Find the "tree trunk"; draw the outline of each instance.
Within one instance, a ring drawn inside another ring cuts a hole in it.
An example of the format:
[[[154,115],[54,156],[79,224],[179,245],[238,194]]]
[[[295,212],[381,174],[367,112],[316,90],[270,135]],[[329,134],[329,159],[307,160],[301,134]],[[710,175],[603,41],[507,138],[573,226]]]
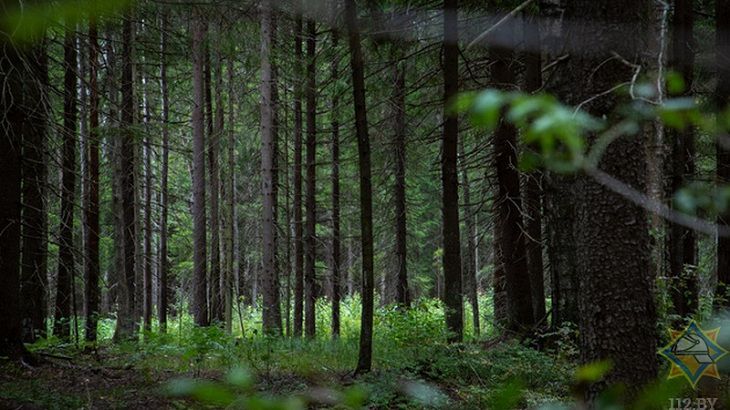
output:
[[[716,91],[716,104],[719,109],[726,109],[730,100],[730,4],[726,1],[716,1],[715,17],[716,21],[716,63],[718,79]],[[717,255],[718,294],[722,306],[726,308],[730,306],[730,258],[730,237],[718,236]],[[716,146],[716,158],[717,166],[716,175],[717,183],[724,185],[730,184],[730,148],[726,145],[718,144]],[[717,222],[720,225],[730,226],[730,211],[719,216]],[[722,130],[727,137],[727,129]]]
[[[294,257],[295,263],[294,306],[294,315],[293,334],[298,337],[302,336],[303,324],[304,277],[303,225],[302,206],[302,140],[303,134],[302,97],[302,72],[301,67],[303,63],[302,39],[303,35],[303,27],[302,18],[299,14],[296,18],[295,39],[295,53],[296,77],[294,87],[294,160],[293,180],[294,190],[293,198],[294,228]]]
[[[340,170],[339,125],[338,114],[339,116],[339,101],[338,90],[334,88],[332,94],[332,113],[331,117],[332,139],[332,253],[332,273],[331,277],[332,295],[332,338],[338,338],[340,334],[340,311],[341,289],[341,248],[340,225]],[[334,82],[339,78],[338,61],[335,57],[331,64],[331,77]],[[339,33],[335,30],[332,34],[332,49],[337,49],[338,45]]]
[[[534,324],[532,301],[532,291],[528,269],[522,218],[522,200],[520,190],[519,174],[517,168],[517,131],[515,127],[503,119],[497,127],[493,135],[494,153],[496,164],[496,174],[498,190],[494,203],[495,224],[499,232],[497,245],[501,259],[500,265],[504,268],[504,280],[506,293],[507,309],[506,327],[509,331],[522,332],[530,330]],[[516,83],[515,75],[509,65],[513,57],[513,52],[503,48],[495,47],[490,51],[494,62],[492,66],[492,77],[496,84],[507,85]]]
[[[461,160],[462,186],[464,201],[465,222],[467,230],[466,235],[466,251],[462,282],[463,288],[463,292],[467,295],[472,311],[472,318],[474,331],[474,335],[478,337],[480,334],[480,322],[478,296],[476,274],[476,248],[477,244],[476,225],[477,227],[476,215],[477,207],[472,206],[470,182],[464,147],[464,140],[462,139],[459,144],[459,148]]]
[[[395,183],[394,187],[395,207],[396,243],[395,247],[397,276],[396,287],[396,303],[404,307],[410,307],[410,299],[407,270],[407,237],[406,184],[406,107],[405,99],[406,89],[406,60],[401,61],[403,56],[402,45],[396,43],[391,46],[398,49],[396,55],[398,59],[394,66],[394,76],[393,107],[395,115],[394,124]]]
[[[674,312],[683,318],[693,314],[698,306],[698,280],[696,271],[697,259],[696,237],[693,230],[677,224],[669,223],[667,245],[671,294],[674,306]],[[681,75],[685,84],[685,89],[679,96],[691,97],[694,66],[694,46],[693,33],[694,19],[691,0],[676,0],[672,25],[670,67]],[[672,154],[670,183],[673,194],[693,179],[695,171],[695,153],[694,130],[690,127],[683,130],[670,130],[672,141]]]
[[[160,61],[160,83],[162,103],[162,150],[161,193],[160,250],[158,315],[159,319],[160,332],[165,333],[167,329],[168,291],[168,275],[169,271],[168,252],[168,215],[169,193],[168,185],[169,169],[169,99],[166,56],[168,40],[169,18],[167,11],[163,11],[161,18]]]
[[[76,42],[72,27],[68,27],[65,34],[64,47],[64,96],[63,129],[61,205],[60,216],[58,270],[56,296],[56,305],[54,319],[54,335],[66,340],[70,335],[72,290],[75,267],[74,249],[74,216],[76,173],[77,82],[76,69],[77,61]]]
[[[356,135],[358,143],[358,154],[360,193],[360,217],[361,239],[362,273],[362,288],[361,293],[362,301],[361,324],[358,361],[355,374],[367,373],[371,370],[372,362],[373,310],[374,282],[372,216],[372,192],[370,144],[368,132],[367,113],[364,77],[364,66],[361,47],[356,5],[355,0],[345,0],[345,22],[348,32],[348,39],[353,90]]]
[[[590,403],[608,386],[620,383],[627,387],[626,397],[632,397],[657,376],[658,364],[656,356],[657,336],[656,325],[657,317],[654,299],[653,273],[650,269],[650,237],[647,213],[639,206],[630,202],[592,178],[582,174],[578,179],[575,220],[576,262],[576,272],[580,282],[578,296],[580,316],[581,361],[586,364],[599,360],[611,360],[613,367],[603,381],[589,386],[585,397]],[[608,59],[613,52],[637,64],[643,64],[639,56],[651,49],[648,37],[653,1],[616,0],[607,8],[606,3],[589,0],[571,0],[567,7],[565,19],[575,23],[566,29],[564,40],[568,49],[587,44],[601,44],[601,50],[586,56],[572,56],[559,66],[553,78],[558,82],[555,88],[566,103],[576,105],[633,77],[634,68],[616,59]],[[646,139],[643,135],[630,135],[611,141],[596,168],[642,192],[647,188]],[[596,117],[612,116],[621,102],[614,94],[608,94],[583,104],[582,108]],[[595,176],[597,171],[589,170]]]
[[[274,157],[275,153],[274,140],[274,110],[272,96],[274,84],[272,76],[271,58],[272,28],[272,15],[271,4],[268,0],[262,5],[261,26],[261,71],[262,75],[261,90],[261,136],[263,216],[262,220],[263,264],[263,275],[262,279],[263,295],[263,311],[262,316],[264,333],[273,335],[281,333],[281,318],[275,314],[279,311],[274,307],[278,300],[278,289],[275,278],[277,274],[275,252],[275,236],[274,167]]]
[[[306,218],[304,251],[305,249],[304,280],[305,322],[305,333],[307,337],[314,337],[316,333],[315,323],[316,281],[315,263],[316,259],[316,182],[316,91],[316,66],[315,62],[316,42],[316,25],[314,20],[307,20],[307,71],[306,86],[307,144],[306,165]]]
[[[128,14],[123,17],[122,38],[122,79],[121,83],[122,97],[121,112],[121,124],[122,130],[120,146],[121,180],[121,197],[123,240],[119,246],[123,246],[124,262],[123,275],[120,279],[122,298],[121,308],[118,316],[115,340],[130,339],[134,337],[137,318],[135,317],[136,307],[135,266],[135,245],[136,241],[135,224],[135,184],[136,176],[134,164],[135,148],[133,129],[134,119],[133,67],[132,56],[132,16]]]
[[[220,173],[218,164],[220,152],[220,135],[222,131],[222,117],[219,111],[222,107],[221,99],[221,72],[219,58],[216,57],[215,69],[212,64],[210,48],[206,45],[206,63],[205,70],[206,92],[206,115],[208,127],[209,190],[210,208],[209,226],[210,230],[210,269],[208,287],[209,285],[210,317],[211,322],[223,323],[223,313],[220,286],[221,267],[220,256],[220,209],[219,205],[220,191]],[[214,68],[216,72],[215,87],[215,99],[216,105],[214,113],[212,90],[212,79],[211,72]]]
[[[193,176],[192,180],[193,192],[193,297],[192,305],[195,325],[208,327],[209,323],[207,297],[206,250],[206,210],[205,187],[205,131],[204,123],[205,91],[204,67],[205,63],[204,41],[206,28],[200,10],[194,10],[192,21],[193,97],[192,125],[193,131]]]
[[[224,313],[226,325],[226,329],[230,332],[232,328],[232,312],[233,290],[234,282],[237,286],[238,282],[233,280],[237,277],[237,236],[236,193],[235,180],[236,168],[234,118],[234,106],[233,59],[230,55],[227,62],[228,96],[228,121],[229,125],[228,134],[228,178],[227,182],[228,186],[227,212],[229,218],[229,222],[225,229],[228,231],[228,261],[223,277],[224,282],[221,287],[223,293]]]
[[[99,66],[98,61],[99,49],[96,19],[92,17],[89,23],[89,87],[90,93],[89,104],[89,136],[87,144],[88,172],[88,188],[85,212],[88,234],[86,243],[85,268],[85,312],[86,316],[85,337],[87,341],[95,342],[97,338],[97,324],[99,312],[100,294],[99,284],[100,270],[100,252],[99,199],[99,109],[100,99],[97,79]]]
[[[29,117],[25,123],[28,133],[24,135],[22,171],[23,185],[22,234],[21,295],[20,299],[23,327],[23,342],[33,342],[38,337],[46,337],[47,295],[47,268],[48,220],[45,200],[47,177],[46,157],[49,107],[47,102],[48,66],[47,45],[44,34],[39,40],[39,44],[33,47],[27,62],[32,80],[26,83],[28,89],[23,93],[35,105],[28,113]]]
[[[28,118],[36,118],[32,107],[37,107],[38,101],[26,101],[32,91],[25,87],[43,86],[43,82],[36,82],[33,73],[28,72],[26,63],[29,58],[27,54],[20,51],[4,37],[0,40],[0,72],[4,73],[2,92],[0,99],[0,125],[4,131],[0,139],[0,217],[0,303],[0,356],[18,360],[28,354],[22,342],[22,329],[20,304],[21,224],[21,147],[24,141],[30,142],[34,138],[30,134],[35,132],[34,127],[28,127]]]
[[[447,114],[448,106],[457,95],[459,78],[458,67],[459,52],[458,47],[458,0],[444,0],[443,72],[444,86],[444,116],[441,167],[442,191],[442,198],[444,297],[446,324],[447,329],[450,333],[448,339],[452,342],[460,342],[463,338],[463,313],[460,242],[457,157],[458,147],[458,116]]]
[[[151,116],[147,87],[147,80],[146,73],[142,72],[142,82],[143,104],[145,129],[144,148],[143,154],[144,158],[144,175],[145,179],[144,186],[144,222],[143,263],[143,284],[144,288],[143,297],[143,328],[145,332],[151,332],[152,313],[153,275],[152,271],[153,261],[153,252],[152,244],[153,240],[152,217],[152,176],[153,172],[152,165],[152,147],[151,136],[147,127]]]
[[[533,313],[534,319],[538,325],[543,326],[546,314],[544,281],[542,223],[542,170],[536,170],[525,175],[524,193],[525,229],[527,238],[525,242],[528,273],[530,280]],[[525,78],[525,91],[529,93],[538,93],[542,85],[541,39],[539,29],[539,20],[531,17],[524,26],[523,31],[524,40],[527,50],[524,58],[526,67]],[[532,146],[527,149],[537,150]]]

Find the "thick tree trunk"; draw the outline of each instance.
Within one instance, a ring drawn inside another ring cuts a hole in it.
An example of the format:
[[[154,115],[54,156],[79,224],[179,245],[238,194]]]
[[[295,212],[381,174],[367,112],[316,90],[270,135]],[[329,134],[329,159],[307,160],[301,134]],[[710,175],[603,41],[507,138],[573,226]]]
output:
[[[27,354],[22,341],[22,313],[20,309],[21,221],[21,163],[23,143],[32,141],[37,136],[31,136],[37,131],[27,125],[29,118],[37,118],[33,111],[38,105],[38,101],[27,101],[26,97],[32,95],[34,87],[43,86],[33,74],[28,72],[28,60],[33,58],[17,49],[4,36],[0,41],[0,72],[4,73],[2,92],[0,99],[0,125],[4,131],[0,138],[0,216],[0,292],[0,356],[17,359]]]
[[[27,81],[27,90],[23,93],[34,105],[25,124],[27,131],[23,144],[22,176],[23,180],[22,237],[21,292],[20,300],[23,326],[23,342],[33,342],[38,337],[46,337],[47,295],[47,265],[48,221],[45,197],[47,178],[46,152],[47,146],[48,96],[46,92],[48,84],[48,62],[46,41],[44,37],[39,39],[39,44],[33,47],[27,62],[31,76],[31,81]]]
[[[450,334],[448,338],[452,342],[462,341],[463,336],[463,313],[460,242],[457,154],[458,150],[458,118],[454,115],[447,114],[448,106],[457,95],[459,78],[458,67],[459,52],[458,47],[458,0],[444,0],[443,72],[444,86],[444,116],[441,167],[442,191],[442,208],[444,295],[446,326]]]
[[[205,165],[205,131],[204,120],[205,98],[205,84],[204,71],[205,59],[204,42],[206,27],[199,10],[194,10],[192,21],[193,97],[192,127],[193,131],[193,176],[192,180],[193,194],[193,293],[192,306],[195,324],[199,326],[208,326],[209,322],[207,298],[206,235]]]
[[[76,67],[77,63],[76,40],[71,27],[66,29],[64,45],[64,93],[62,166],[61,201],[59,236],[59,248],[56,295],[56,304],[54,318],[54,335],[64,339],[68,338],[71,334],[72,290],[75,269],[74,246],[74,210],[76,175],[77,82]]]
[[[302,45],[303,27],[302,18],[299,14],[296,19],[295,38],[295,54],[296,76],[294,88],[294,163],[293,178],[294,192],[293,196],[294,232],[294,256],[295,272],[294,295],[294,315],[293,334],[298,337],[302,336],[303,324],[304,274],[303,227],[302,204],[302,139],[303,135],[302,92],[301,83],[303,79],[301,67],[303,63],[303,54]]]
[[[262,101],[261,106],[261,156],[263,209],[262,228],[263,256],[263,275],[262,279],[263,295],[263,332],[269,334],[281,334],[281,319],[275,306],[278,302],[278,289],[275,278],[277,274],[275,245],[276,227],[275,220],[274,181],[274,158],[275,154],[274,139],[274,110],[272,97],[274,84],[272,76],[271,56],[272,36],[272,13],[270,1],[265,1],[262,7],[261,24],[261,71],[262,75],[261,88]]]
[[[159,288],[158,311],[160,332],[165,333],[167,329],[168,291],[168,275],[169,271],[168,250],[168,220],[169,190],[168,186],[169,168],[169,99],[166,56],[168,40],[169,18],[167,11],[163,11],[161,18],[160,59],[160,82],[162,105],[162,156],[161,185],[160,244]]]
[[[85,336],[87,341],[95,342],[97,337],[97,324],[99,312],[100,294],[99,282],[100,276],[100,243],[99,198],[99,108],[100,101],[98,85],[98,61],[99,49],[96,19],[92,18],[89,24],[89,87],[90,93],[89,104],[89,136],[87,144],[88,176],[88,187],[85,211],[88,234],[86,242],[85,269],[85,313],[86,317]]]
[[[608,386],[621,383],[628,389],[626,397],[631,397],[657,376],[658,366],[656,351],[658,340],[656,325],[657,317],[654,299],[653,273],[650,269],[650,238],[647,212],[609,189],[593,178],[583,175],[578,177],[575,232],[577,273],[580,282],[578,296],[580,316],[581,359],[584,364],[600,360],[611,360],[613,367],[603,381],[590,386],[585,397],[591,402]],[[617,0],[608,7],[606,3],[589,0],[570,0],[564,18],[575,23],[566,29],[564,40],[569,50],[587,44],[601,44],[601,50],[586,56],[572,56],[558,67],[554,77],[558,84],[553,88],[566,103],[576,105],[623,82],[632,80],[634,68],[616,59],[606,59],[615,53],[635,64],[642,64],[641,54],[651,49],[648,37],[653,1]],[[631,135],[614,140],[607,148],[597,166],[599,170],[643,192],[647,188],[646,137]],[[612,116],[621,102],[614,94],[608,94],[583,104],[583,109],[597,117]]]
[[[405,307],[410,307],[410,298],[407,271],[407,238],[406,187],[406,106],[405,102],[406,86],[406,61],[402,59],[402,52],[395,53],[399,60],[394,66],[393,110],[395,115],[394,122],[395,186],[394,184],[396,242],[395,246],[396,266],[396,303]],[[391,47],[396,47],[401,51],[402,46],[394,43]]]
[[[121,225],[123,232],[122,243],[118,245],[123,247],[123,275],[119,278],[121,286],[122,301],[117,323],[115,339],[133,339],[135,332],[135,326],[138,319],[135,315],[136,309],[135,262],[136,232],[135,191],[136,179],[135,166],[135,147],[133,131],[135,105],[133,89],[132,34],[132,22],[131,17],[128,13],[123,19],[122,36],[122,75],[121,88],[122,92],[121,121],[122,132],[120,136],[121,190],[121,204],[122,212]]]
[[[339,112],[339,98],[336,87],[332,94],[332,113],[331,117],[332,139],[332,172],[331,176],[332,182],[332,266],[331,284],[332,288],[332,320],[331,327],[333,338],[338,338],[340,334],[340,311],[341,289],[341,248],[340,225],[340,161],[339,122],[338,118]],[[339,77],[338,60],[334,59],[331,64],[331,77],[335,82]],[[332,48],[337,50],[339,35],[338,31],[333,31],[332,36]]]
[[[306,216],[304,252],[305,256],[304,267],[305,333],[307,337],[314,337],[316,333],[315,321],[316,285],[316,274],[315,270],[316,254],[316,166],[316,133],[316,64],[315,60],[316,44],[316,25],[314,20],[307,20],[307,47],[306,110],[307,127],[306,180]]]
[[[345,0],[345,22],[348,32],[348,41],[350,53],[350,61],[353,89],[353,102],[354,106],[356,135],[358,143],[358,156],[360,191],[360,217],[361,239],[362,273],[362,288],[361,292],[362,302],[361,324],[358,363],[354,374],[362,374],[370,371],[372,364],[373,309],[374,283],[372,216],[372,192],[370,144],[368,132],[367,113],[364,77],[364,66],[361,47],[356,5],[355,0]]]
[[[721,109],[726,109],[730,101],[730,4],[726,1],[717,0],[715,8],[716,33],[716,64],[718,79],[716,93],[716,105]],[[718,294],[722,306],[726,308],[730,306],[730,247],[730,237],[718,236],[717,255]],[[717,164],[716,177],[718,184],[726,185],[730,184],[730,147],[725,144],[717,143],[716,160]],[[726,226],[730,225],[730,211],[718,217],[718,224]],[[727,139],[727,132],[725,128],[723,137]]]

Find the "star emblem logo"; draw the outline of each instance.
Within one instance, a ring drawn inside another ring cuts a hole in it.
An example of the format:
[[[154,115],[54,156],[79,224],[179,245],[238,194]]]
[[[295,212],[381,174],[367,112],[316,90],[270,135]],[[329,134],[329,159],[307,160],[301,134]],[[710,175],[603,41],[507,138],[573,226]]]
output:
[[[694,388],[703,376],[714,377],[720,379],[717,362],[729,352],[717,343],[720,328],[705,331],[698,326],[693,320],[683,331],[671,331],[672,341],[658,352],[672,364],[668,379],[684,376]]]

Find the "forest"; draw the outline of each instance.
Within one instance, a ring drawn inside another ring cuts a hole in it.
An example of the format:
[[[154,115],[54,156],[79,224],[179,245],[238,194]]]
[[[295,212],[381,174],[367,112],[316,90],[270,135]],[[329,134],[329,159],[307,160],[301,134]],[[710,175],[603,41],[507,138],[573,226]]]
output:
[[[425,409],[730,409],[730,0],[3,0],[0,11],[0,408],[17,409]]]

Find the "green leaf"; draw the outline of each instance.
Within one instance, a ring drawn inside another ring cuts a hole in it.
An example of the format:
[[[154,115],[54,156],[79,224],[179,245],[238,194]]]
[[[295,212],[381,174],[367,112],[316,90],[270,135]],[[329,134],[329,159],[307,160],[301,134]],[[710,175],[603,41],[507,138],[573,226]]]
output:
[[[576,373],[576,381],[580,382],[591,383],[596,382],[600,380],[612,369],[613,365],[610,360],[604,360],[587,364],[579,368]]]
[[[685,91],[686,87],[685,81],[682,75],[675,71],[669,71],[666,75],[666,81],[667,91],[671,94],[680,94]]]
[[[500,90],[489,89],[482,92],[475,98],[471,108],[471,118],[472,122],[475,126],[487,129],[492,129],[496,127],[503,107],[506,102],[505,96]]]

